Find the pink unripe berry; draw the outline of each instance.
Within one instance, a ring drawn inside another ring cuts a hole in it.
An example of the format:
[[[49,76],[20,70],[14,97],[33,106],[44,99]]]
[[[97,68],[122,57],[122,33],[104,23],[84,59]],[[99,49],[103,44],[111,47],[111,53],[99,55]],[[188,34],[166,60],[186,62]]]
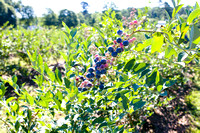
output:
[[[117,44],[117,41],[115,40],[112,42],[115,44]]]
[[[105,64],[104,67],[107,68],[110,66],[107,64]]]
[[[139,22],[136,20],[134,20],[133,23],[136,24]]]
[[[130,22],[129,25],[133,25],[134,23],[135,22]]]
[[[134,41],[137,39],[134,37],[131,39]]]
[[[96,54],[95,57],[98,57],[100,55]]]
[[[123,48],[124,47],[123,43],[120,43],[120,47]]]
[[[110,63],[110,60],[108,58],[107,63]]]

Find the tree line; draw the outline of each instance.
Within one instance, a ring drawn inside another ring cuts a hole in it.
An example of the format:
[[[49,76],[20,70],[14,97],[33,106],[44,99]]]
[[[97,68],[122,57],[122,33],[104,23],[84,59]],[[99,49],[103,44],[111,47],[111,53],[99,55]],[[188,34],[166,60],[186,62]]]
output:
[[[64,9],[59,12],[59,14],[56,14],[52,9],[48,8],[46,14],[43,14],[43,16],[39,18],[34,14],[34,11],[32,7],[23,5],[21,1],[15,2],[12,0],[0,0],[0,26],[7,22],[15,27],[18,25],[26,27],[32,25],[38,25],[38,22],[39,23],[44,26],[62,26],[62,21],[66,23],[66,25],[70,27],[74,27],[82,23],[93,26],[100,23],[102,15],[110,8],[114,11],[116,12],[116,18],[121,21],[122,17],[129,17],[132,10],[132,6],[126,9],[121,10],[117,10],[117,6],[113,3],[108,4],[104,6],[104,11],[101,12],[103,13],[92,13],[92,14],[88,12],[88,8],[89,4],[85,2],[84,1],[80,3],[80,6],[82,6],[82,11],[78,13],[76,13],[67,9]],[[149,8],[148,11],[149,16],[157,20],[165,20],[168,16],[172,17],[173,8],[166,2],[164,2],[162,6],[163,7],[159,7]],[[188,6],[183,8],[179,11],[180,16],[181,15],[186,15],[187,11],[190,11],[190,7]],[[21,15],[20,19],[17,17],[17,13]],[[137,8],[135,13],[137,16],[137,13],[138,9]],[[140,8],[140,10],[145,10],[145,8]]]

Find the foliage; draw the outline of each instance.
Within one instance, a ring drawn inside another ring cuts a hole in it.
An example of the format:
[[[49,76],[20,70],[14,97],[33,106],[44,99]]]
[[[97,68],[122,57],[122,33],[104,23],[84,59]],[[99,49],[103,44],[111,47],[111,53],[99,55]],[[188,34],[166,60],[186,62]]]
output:
[[[17,17],[15,11],[13,7],[5,3],[4,0],[0,0],[0,19],[1,17],[0,22],[0,26],[3,26],[5,22],[6,23],[8,20],[9,24],[11,24],[15,26],[17,25]]]
[[[43,16],[44,21],[44,25],[50,26],[54,26],[58,25],[58,17],[54,12],[54,11],[49,8],[46,10],[48,10],[48,14],[44,14],[44,18]]]
[[[61,9],[59,16],[58,17],[59,23],[61,26],[62,22],[67,23],[65,24],[69,27],[74,27],[78,25],[78,22],[76,14],[72,11],[66,10],[68,9],[63,9],[62,11]]]
[[[103,132],[139,132],[142,125],[145,119],[152,114],[155,108],[167,102],[170,98],[168,95],[168,89],[175,84],[180,85],[186,80],[183,74],[187,64],[192,63],[197,66],[199,65],[199,46],[200,42],[199,38],[200,34],[196,25],[199,21],[199,8],[198,4],[194,7],[192,12],[188,14],[187,20],[182,19],[178,13],[181,7],[178,3],[173,10],[172,17],[168,16],[168,21],[166,25],[156,29],[155,24],[151,24],[147,19],[148,8],[145,10],[137,10],[137,16],[133,17],[127,28],[123,26],[122,22],[116,18],[116,13],[111,10],[106,11],[102,18],[100,26],[90,27],[84,24],[79,27],[72,27],[77,25],[68,24],[70,15],[75,18],[75,14],[67,10],[60,11],[59,20],[63,22],[64,31],[62,37],[66,43],[59,45],[48,45],[51,41],[43,39],[47,42],[41,45],[41,36],[49,36],[45,38],[51,38],[51,34],[46,31],[38,29],[34,31],[26,31],[21,30],[13,31],[6,31],[8,35],[13,32],[14,35],[19,32],[19,45],[21,41],[21,31],[23,31],[28,44],[24,44],[26,54],[29,58],[33,67],[39,74],[35,76],[34,82],[39,86],[31,91],[22,86],[17,85],[17,76],[13,76],[9,79],[5,79],[1,78],[0,105],[3,109],[0,114],[4,114],[2,120],[10,132]],[[51,56],[52,52],[58,52],[65,61],[65,72],[58,69],[52,70],[46,60]],[[5,83],[9,83],[13,88],[18,97],[11,97],[6,99],[4,95],[7,88]],[[139,34],[147,39],[141,40],[137,39],[135,34]],[[49,53],[49,48],[55,48]],[[56,38],[55,42],[60,40]]]

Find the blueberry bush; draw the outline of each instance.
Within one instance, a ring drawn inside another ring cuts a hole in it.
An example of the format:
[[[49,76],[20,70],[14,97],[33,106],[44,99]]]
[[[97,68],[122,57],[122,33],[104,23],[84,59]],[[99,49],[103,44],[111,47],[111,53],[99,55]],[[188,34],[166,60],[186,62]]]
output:
[[[46,45],[41,45],[43,48],[33,51],[27,47],[26,52],[33,67],[39,74],[35,76],[34,82],[39,86],[31,91],[22,86],[17,85],[17,78],[15,75],[11,78],[7,80],[1,78],[0,102],[1,114],[5,114],[6,117],[1,117],[0,119],[7,128],[9,132],[44,132],[48,133],[61,132],[69,132],[73,133],[78,132],[139,132],[142,125],[146,119],[152,114],[154,109],[168,102],[171,98],[168,93],[169,88],[175,84],[180,85],[188,79],[184,78],[183,71],[191,63],[198,68],[200,53],[199,47],[200,41],[200,31],[196,25],[200,19],[200,8],[198,4],[189,12],[187,20],[182,19],[178,13],[182,6],[177,2],[174,7],[172,18],[168,17],[167,25],[156,28],[151,23],[145,11],[140,11],[138,16],[133,15],[131,20],[124,27],[123,23],[115,18],[115,12],[108,10],[102,18],[101,25],[94,27],[89,27],[85,25],[70,29],[63,23],[64,30],[63,37],[65,44],[60,47],[57,44],[57,51],[65,61],[65,68],[64,72],[58,69],[52,71],[45,56],[52,56],[44,53],[48,49]],[[5,83],[9,83],[14,89],[18,97],[11,97],[6,99],[4,95],[6,91]],[[29,39],[35,39],[32,35]],[[142,38],[137,37],[142,35]]]

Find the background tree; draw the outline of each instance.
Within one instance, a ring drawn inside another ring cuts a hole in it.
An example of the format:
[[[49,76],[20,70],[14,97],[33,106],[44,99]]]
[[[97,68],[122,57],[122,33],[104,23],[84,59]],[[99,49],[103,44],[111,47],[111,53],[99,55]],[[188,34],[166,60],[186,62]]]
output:
[[[48,8],[47,11],[48,9],[48,13],[43,15],[44,23],[44,25],[51,26],[56,26],[58,23],[58,17],[54,12],[52,9]]]
[[[78,25],[78,20],[76,14],[72,11],[66,10],[68,9],[64,9],[60,11],[58,19],[59,21],[59,25],[62,26],[62,21],[65,22],[68,27],[74,27]]]
[[[14,25],[14,28],[17,24],[17,18],[14,8],[10,5],[7,4],[7,2],[6,4],[4,0],[0,0],[0,19],[1,17],[0,22],[0,26],[1,26],[8,21],[10,22],[8,23]]]
[[[88,3],[83,1],[82,3],[81,1],[81,3],[83,9],[83,13],[82,11],[83,15],[89,14],[88,13],[88,8],[89,4]]]
[[[26,6],[22,5],[21,12],[20,13],[22,17],[21,19],[24,23],[26,26],[30,26],[31,24],[32,23],[33,23],[35,17],[34,16],[34,11],[32,7],[30,6]]]
[[[170,6],[166,1],[164,4],[164,8],[167,12],[169,15],[171,19],[172,17],[173,8],[171,7]]]

